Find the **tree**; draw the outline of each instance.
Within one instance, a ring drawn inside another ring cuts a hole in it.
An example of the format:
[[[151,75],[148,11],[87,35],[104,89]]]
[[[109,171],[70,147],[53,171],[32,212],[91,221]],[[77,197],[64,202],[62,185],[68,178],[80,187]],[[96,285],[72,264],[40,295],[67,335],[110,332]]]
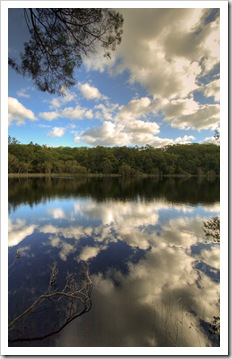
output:
[[[204,221],[203,224],[203,229],[207,238],[212,238],[214,242],[220,242],[220,219],[217,215],[216,217],[213,217],[207,221]]]
[[[217,142],[220,142],[220,133],[219,129],[216,129],[214,133],[214,137]]]
[[[18,160],[16,156],[12,154],[9,153],[8,156],[8,173],[13,173],[18,172],[19,161]]]
[[[30,35],[29,41],[24,44],[24,51],[21,55],[21,63],[17,64],[15,60],[9,57],[8,61],[9,65],[20,74],[31,77],[34,81],[39,90],[52,94],[57,93],[61,94],[63,88],[67,88],[75,84],[74,73],[74,68],[81,66],[84,57],[96,52],[97,45],[100,43],[104,50],[104,56],[109,57],[111,53],[121,41],[122,33],[123,18],[121,14],[111,9],[71,8],[53,8],[49,9],[41,8],[36,9],[24,9],[24,16]]]
[[[105,174],[110,174],[112,171],[113,167],[111,163],[110,159],[106,158],[104,158],[101,164],[101,169],[104,175]]]
[[[15,144],[19,144],[20,142],[14,137],[10,137],[12,136],[8,135],[8,145]]]

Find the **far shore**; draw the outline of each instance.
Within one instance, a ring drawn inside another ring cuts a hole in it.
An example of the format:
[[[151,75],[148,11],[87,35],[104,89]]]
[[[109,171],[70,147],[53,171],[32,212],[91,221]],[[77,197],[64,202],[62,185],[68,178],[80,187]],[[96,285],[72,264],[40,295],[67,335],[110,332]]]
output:
[[[68,173],[52,173],[48,174],[44,173],[8,173],[8,177],[11,178],[24,178],[41,177],[68,178],[86,177],[93,178],[106,178],[104,177],[117,178],[121,177],[128,178],[150,177],[161,178],[165,177],[172,178],[187,178],[194,177],[198,178],[205,177],[211,177],[209,178],[219,177],[221,177],[217,175],[213,176],[206,175],[208,174],[203,174],[200,176],[188,174],[164,174],[160,175],[152,174],[139,174],[132,176],[124,176],[120,174],[113,174],[91,173],[86,174]]]

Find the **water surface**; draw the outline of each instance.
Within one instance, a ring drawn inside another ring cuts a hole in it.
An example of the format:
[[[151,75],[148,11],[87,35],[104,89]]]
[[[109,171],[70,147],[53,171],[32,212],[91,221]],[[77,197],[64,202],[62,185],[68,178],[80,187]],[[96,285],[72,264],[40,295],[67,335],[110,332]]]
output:
[[[57,287],[62,288],[65,284],[67,273],[75,273],[80,280],[83,269],[82,264],[86,262],[93,285],[91,296],[92,305],[89,311],[74,320],[58,333],[42,340],[17,342],[9,345],[20,346],[120,346],[144,347],[155,346],[167,347],[178,346],[219,346],[219,335],[211,329],[214,317],[219,317],[219,286],[220,276],[219,259],[220,249],[218,243],[206,241],[202,227],[203,221],[219,214],[219,180],[195,179],[163,179],[151,178],[133,179],[111,178],[29,178],[27,179],[9,179],[9,318],[10,322],[27,308],[43,293],[47,293],[50,275],[50,266],[55,262],[58,269]],[[45,302],[10,332],[10,339],[26,337],[40,337],[57,329],[72,310],[64,303],[50,300]]]

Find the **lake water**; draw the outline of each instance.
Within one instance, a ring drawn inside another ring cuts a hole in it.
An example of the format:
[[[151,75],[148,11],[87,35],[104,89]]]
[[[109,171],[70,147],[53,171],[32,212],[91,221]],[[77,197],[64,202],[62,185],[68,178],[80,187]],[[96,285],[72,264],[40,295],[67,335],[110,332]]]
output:
[[[219,291],[220,273],[219,262],[220,248],[218,243],[206,240],[202,226],[204,221],[214,216],[219,216],[220,205],[219,180],[168,178],[160,180],[156,178],[125,179],[121,178],[15,178],[9,180],[9,323],[26,310],[40,295],[63,290],[67,282],[67,273],[72,273],[71,277],[80,287],[86,284],[86,272],[92,283],[88,299],[92,304],[85,313],[70,321],[69,325],[63,325],[75,313],[82,313],[83,303],[77,300],[58,296],[44,299],[41,303],[11,327],[9,334],[12,346],[134,347],[219,346],[219,334],[211,328],[215,317],[219,317]],[[59,273],[51,284],[50,269],[52,265]],[[74,284],[69,280],[69,289]],[[30,337],[39,339],[31,341]]]

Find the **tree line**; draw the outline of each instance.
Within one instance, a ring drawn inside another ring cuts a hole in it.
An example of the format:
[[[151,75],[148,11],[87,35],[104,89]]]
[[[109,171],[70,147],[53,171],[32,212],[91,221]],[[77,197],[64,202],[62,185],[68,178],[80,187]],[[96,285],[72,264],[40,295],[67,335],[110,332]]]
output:
[[[30,174],[41,173],[49,175],[52,174],[81,174],[79,175],[94,174],[130,176],[132,177],[145,174],[150,175],[161,176],[165,175],[172,176],[178,175],[187,176],[218,176],[220,173],[220,147],[213,144],[180,144],[167,146],[160,148],[155,148],[149,145],[142,147],[108,147],[98,146],[93,148],[85,147],[51,147],[31,143],[27,144],[20,144],[16,139],[9,136],[8,143],[8,173],[25,173]]]

